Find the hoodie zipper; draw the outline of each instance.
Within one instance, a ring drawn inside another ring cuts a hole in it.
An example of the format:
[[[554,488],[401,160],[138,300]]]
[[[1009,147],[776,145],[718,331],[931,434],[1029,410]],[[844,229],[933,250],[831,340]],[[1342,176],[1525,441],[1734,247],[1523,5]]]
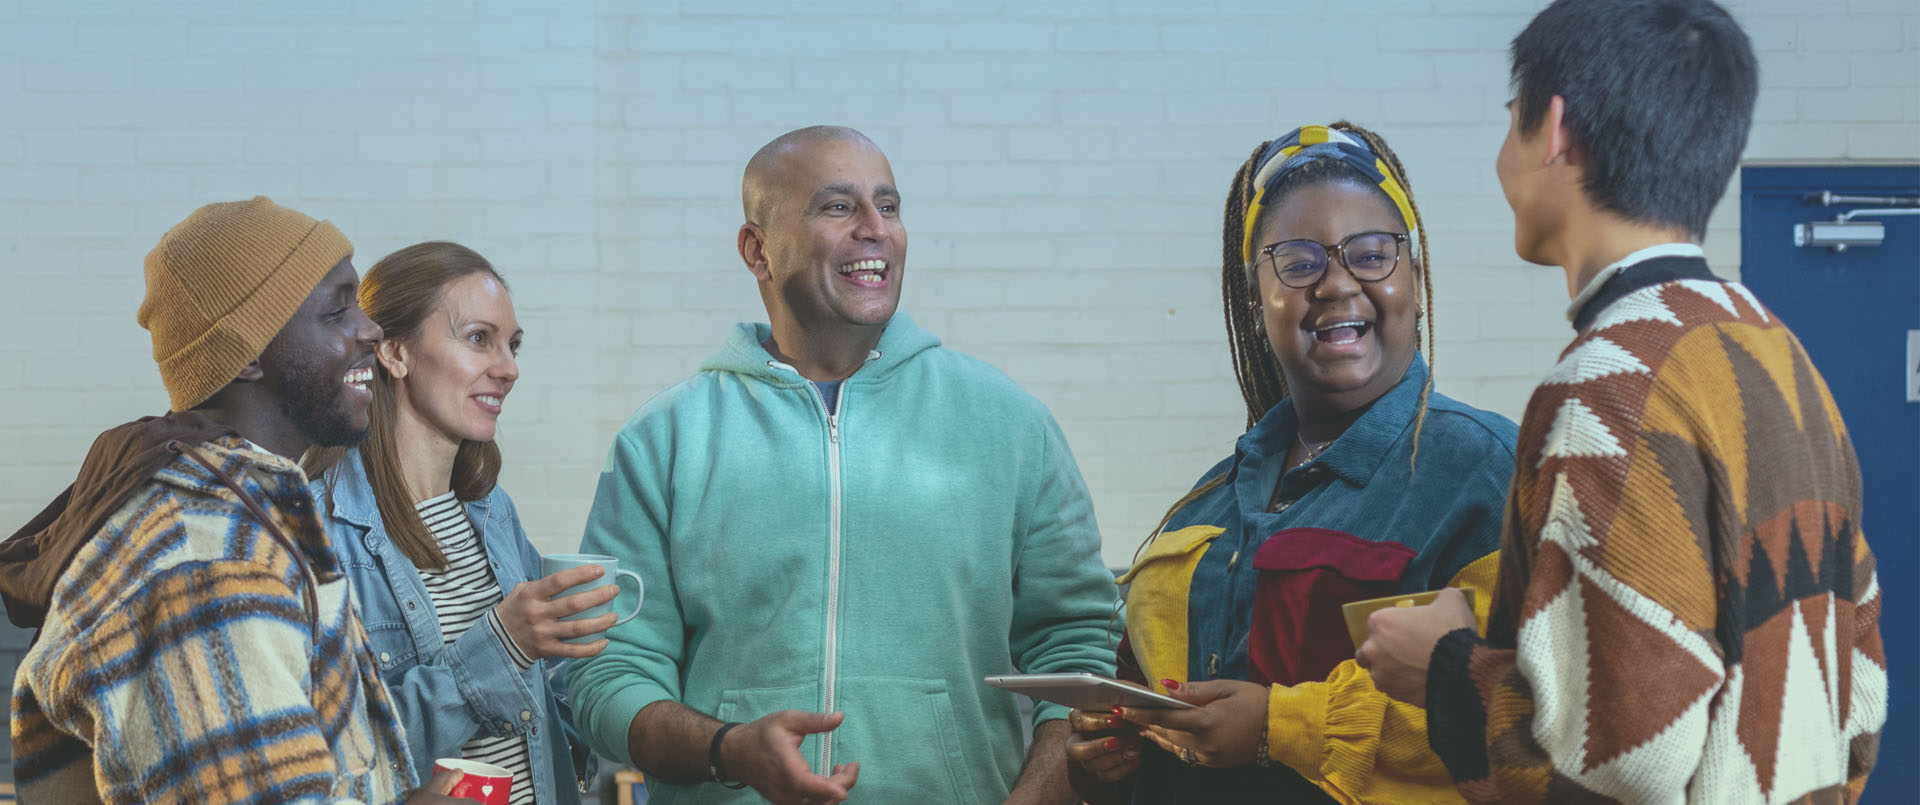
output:
[[[842,545],[842,501],[840,444],[836,412],[829,410],[819,387],[809,381],[808,385],[826,418],[828,429],[828,455],[830,518],[830,536],[827,601],[827,621],[824,652],[823,713],[834,712],[836,696],[838,625]],[[833,732],[820,733],[818,774],[827,775],[831,774]],[[840,388],[841,402],[845,401],[846,386]]]
[[[826,631],[824,643],[822,712],[833,713],[836,702],[838,633],[842,542],[842,497],[840,439],[837,413],[829,409],[818,385],[803,377],[827,423],[830,520],[830,533]],[[833,732],[820,733],[818,766],[815,773],[828,776],[831,772]],[[845,407],[848,389],[843,380],[839,393],[839,407]],[[771,359],[767,365],[798,373],[792,366]],[[882,356],[878,350],[870,350],[862,366]]]

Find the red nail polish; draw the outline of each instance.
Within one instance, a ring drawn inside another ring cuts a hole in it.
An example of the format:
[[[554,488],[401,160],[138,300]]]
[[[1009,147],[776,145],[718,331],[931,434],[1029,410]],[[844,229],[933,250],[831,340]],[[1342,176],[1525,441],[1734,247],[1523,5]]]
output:
[[[1118,738],[1114,737],[1108,737],[1103,743],[1103,748],[1110,750],[1118,749],[1120,743]]]
[[[1110,715],[1106,720],[1106,726],[1110,728],[1117,726],[1120,720],[1119,715]]]
[[[1181,687],[1178,681],[1171,679],[1161,679],[1161,684],[1169,690],[1177,690]]]
[[[1116,717],[1119,717],[1124,715],[1121,707],[1117,706],[1113,706],[1111,709],[1111,714]]]

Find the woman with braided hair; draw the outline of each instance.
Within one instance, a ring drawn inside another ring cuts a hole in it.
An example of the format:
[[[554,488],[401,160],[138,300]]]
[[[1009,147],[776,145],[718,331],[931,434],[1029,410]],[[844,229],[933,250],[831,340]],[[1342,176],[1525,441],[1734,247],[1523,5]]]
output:
[[[1224,210],[1222,286],[1231,355],[1248,411],[1249,428],[1228,457],[1170,509],[1126,574],[1128,635],[1119,648],[1122,675],[1195,705],[1191,710],[1075,711],[1067,755],[1077,791],[1093,803],[1390,802],[1458,801],[1446,770],[1428,747],[1423,710],[1386,698],[1352,661],[1354,646],[1340,608],[1345,602],[1452,586],[1473,587],[1482,624],[1497,565],[1503,502],[1513,470],[1514,423],[1432,391],[1429,369],[1433,320],[1424,234],[1403,166],[1381,137],[1344,122],[1301,128],[1257,148],[1235,175]]]

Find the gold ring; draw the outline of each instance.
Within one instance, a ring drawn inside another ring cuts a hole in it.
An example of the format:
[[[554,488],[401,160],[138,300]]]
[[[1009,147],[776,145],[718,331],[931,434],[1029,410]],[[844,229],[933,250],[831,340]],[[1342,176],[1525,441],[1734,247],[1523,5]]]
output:
[[[1182,761],[1190,765],[1197,763],[1195,751],[1188,747],[1182,747],[1179,752],[1179,756]]]

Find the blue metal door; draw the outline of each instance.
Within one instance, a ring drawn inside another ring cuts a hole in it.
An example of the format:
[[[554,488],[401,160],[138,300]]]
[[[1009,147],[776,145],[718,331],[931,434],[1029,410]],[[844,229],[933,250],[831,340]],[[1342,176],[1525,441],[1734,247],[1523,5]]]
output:
[[[1876,556],[1884,601],[1880,622],[1889,668],[1890,711],[1865,803],[1912,802],[1920,788],[1920,714],[1915,686],[1920,665],[1920,565],[1915,544],[1920,538],[1920,402],[1909,401],[1920,355],[1909,352],[1910,333],[1920,333],[1920,216],[1856,213],[1850,220],[1864,225],[1801,231],[1828,242],[1855,241],[1840,251],[1826,245],[1795,246],[1795,225],[1834,221],[1850,211],[1895,206],[1887,203],[1821,203],[1818,194],[1912,198],[1920,195],[1920,166],[1752,167],[1742,169],[1741,280],[1797,334],[1829,386],[1844,418],[1858,456],[1864,483],[1862,528]],[[1883,227],[1883,241],[1870,246],[1871,221]]]

